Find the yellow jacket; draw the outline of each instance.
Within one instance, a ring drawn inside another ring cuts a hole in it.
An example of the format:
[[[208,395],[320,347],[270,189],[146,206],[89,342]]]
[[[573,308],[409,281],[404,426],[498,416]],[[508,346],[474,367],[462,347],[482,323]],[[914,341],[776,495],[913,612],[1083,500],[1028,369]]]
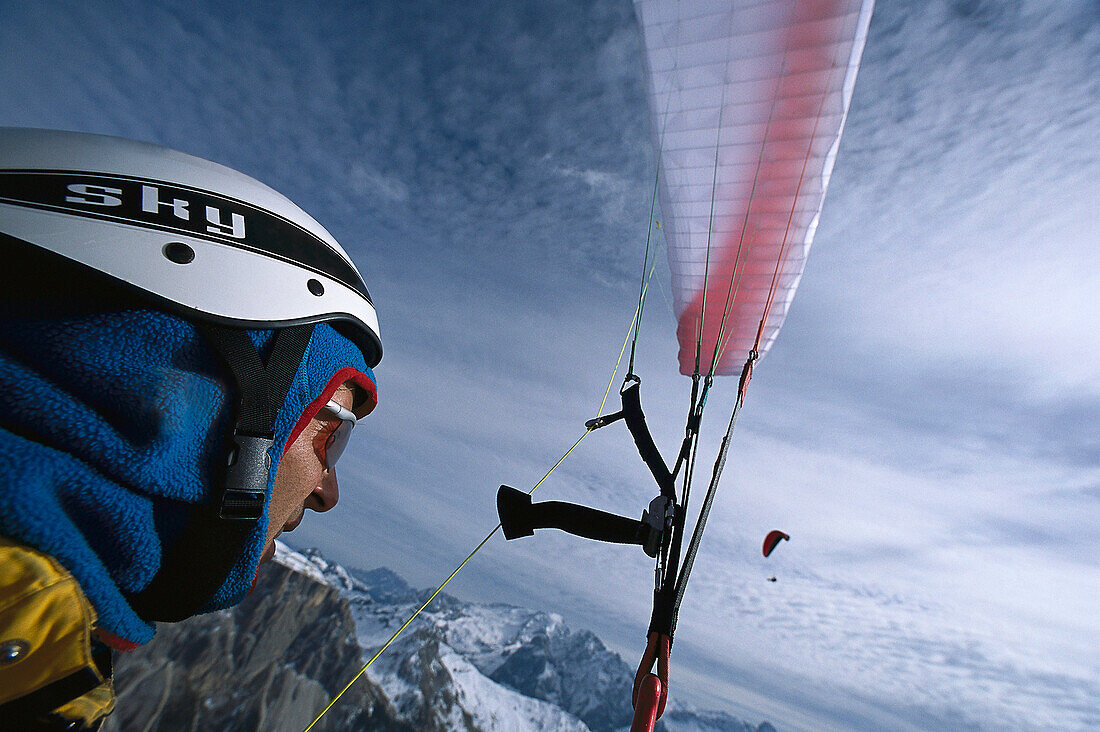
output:
[[[0,720],[19,729],[47,728],[52,724],[76,722],[74,729],[95,729],[114,708],[115,696],[111,681],[110,650],[92,639],[97,615],[73,576],[50,556],[0,536]]]

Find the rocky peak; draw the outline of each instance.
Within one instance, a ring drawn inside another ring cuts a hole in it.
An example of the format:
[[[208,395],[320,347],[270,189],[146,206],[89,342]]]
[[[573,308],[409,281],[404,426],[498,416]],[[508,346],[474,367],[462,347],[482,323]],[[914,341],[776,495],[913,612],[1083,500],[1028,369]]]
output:
[[[314,550],[295,552],[280,545],[275,560],[261,570],[255,591],[236,608],[160,626],[154,642],[116,660],[119,707],[103,730],[283,730],[301,732],[432,592],[414,589],[390,569],[348,570]],[[632,670],[591,631],[569,629],[558,615],[500,604],[469,603],[441,593],[324,717],[316,730],[500,731],[617,732],[630,727]],[[662,732],[776,732],[769,724],[751,725],[721,712],[699,712],[672,701],[658,728]]]
[[[136,730],[174,732],[188,730],[251,731],[257,729],[300,732],[361,667],[361,655],[348,602],[335,588],[285,566],[273,562],[261,569],[255,590],[245,601],[231,610],[199,616],[180,623],[159,625],[154,641],[132,652],[116,655],[115,684],[119,699],[117,709],[104,726],[104,732]],[[379,687],[362,678],[313,729],[324,730],[374,729],[381,730],[412,730],[396,715]]]

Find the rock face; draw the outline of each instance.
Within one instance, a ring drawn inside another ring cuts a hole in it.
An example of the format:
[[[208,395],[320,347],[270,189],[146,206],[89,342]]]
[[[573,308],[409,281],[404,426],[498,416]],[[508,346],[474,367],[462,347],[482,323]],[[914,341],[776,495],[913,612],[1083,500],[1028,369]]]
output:
[[[193,618],[181,623],[160,625],[154,641],[132,653],[117,654],[115,682],[119,700],[117,709],[102,729],[106,732],[212,730],[272,730],[301,732],[363,665],[348,603],[337,590],[273,562],[261,570],[256,589],[238,608]],[[398,719],[379,688],[362,677],[321,720],[315,730],[412,730]]]
[[[547,701],[571,712],[584,721],[594,731],[612,730],[622,726],[629,726],[633,713],[630,701],[632,690],[633,672],[618,655],[608,650],[596,636],[588,631],[570,632],[561,625],[540,629],[503,659],[503,663],[490,673],[490,678],[531,697]]]
[[[634,714],[630,703],[633,670],[590,631],[569,629],[559,615],[500,604],[467,603],[442,592],[367,672],[385,693],[399,716],[419,730],[475,730],[511,732],[522,730],[590,730],[594,732],[626,732]],[[415,590],[387,568],[351,572],[327,560],[315,549],[302,552],[280,552],[276,558],[342,591],[350,603],[360,643],[370,653],[383,645],[393,633],[431,594],[430,590]],[[777,732],[769,723],[753,725],[722,712],[696,710],[673,700],[657,727],[658,732]]]
[[[256,591],[237,608],[159,627],[153,643],[115,660],[119,706],[103,731],[269,730],[301,732],[432,592],[412,588],[390,570],[348,571],[315,551],[293,552],[280,545],[275,561],[262,569]],[[477,605],[441,593],[324,717],[314,730],[394,730],[424,732],[476,731],[481,732],[622,732],[630,727],[632,670],[592,632],[570,630],[558,615],[498,604]],[[768,723],[754,726],[721,712],[697,711],[672,701],[658,727],[659,732],[776,732]]]

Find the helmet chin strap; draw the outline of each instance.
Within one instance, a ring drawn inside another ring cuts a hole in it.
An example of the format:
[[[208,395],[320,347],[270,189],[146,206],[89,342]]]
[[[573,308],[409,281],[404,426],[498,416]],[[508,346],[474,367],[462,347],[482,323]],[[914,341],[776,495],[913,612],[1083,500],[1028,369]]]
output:
[[[190,617],[205,607],[225,581],[264,513],[271,462],[269,450],[274,444],[274,423],[283,405],[312,334],[313,324],[287,327],[277,331],[266,365],[246,330],[204,324],[199,328],[229,367],[241,399],[229,443],[221,485],[208,503],[196,506],[176,543],[166,550],[162,566],[149,585],[128,600],[137,614],[148,621],[175,622]]]

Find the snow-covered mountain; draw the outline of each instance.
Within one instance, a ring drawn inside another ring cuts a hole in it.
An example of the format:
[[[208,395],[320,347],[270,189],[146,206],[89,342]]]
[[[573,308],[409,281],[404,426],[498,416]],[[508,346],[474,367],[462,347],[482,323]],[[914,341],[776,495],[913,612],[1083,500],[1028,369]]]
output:
[[[383,691],[399,720],[422,730],[478,729],[507,731],[546,730],[609,732],[628,729],[631,721],[630,690],[634,671],[589,631],[569,629],[558,615],[500,604],[471,604],[441,593],[368,670],[368,678]],[[275,561],[339,591],[349,603],[357,637],[367,659],[374,654],[431,594],[431,590],[414,590],[392,571],[382,568],[367,572],[346,569],[327,560],[316,550],[296,552],[280,544]],[[775,732],[768,722],[755,726],[718,711],[698,711],[672,701],[658,727],[666,732]]]

